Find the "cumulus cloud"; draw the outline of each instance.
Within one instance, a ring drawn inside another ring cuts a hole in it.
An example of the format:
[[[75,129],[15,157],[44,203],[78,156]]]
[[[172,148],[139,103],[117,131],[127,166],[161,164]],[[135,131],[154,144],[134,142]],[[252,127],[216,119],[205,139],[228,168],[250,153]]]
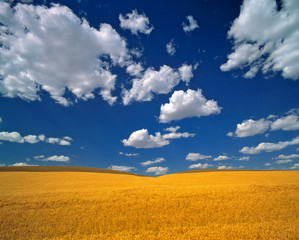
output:
[[[258,134],[262,134],[269,129],[270,122],[267,120],[263,119],[257,120],[249,119],[244,121],[240,124],[237,124],[237,128],[235,132],[236,137],[242,138],[243,137],[253,136]]]
[[[191,78],[193,77],[193,73],[192,71],[197,69],[197,65],[194,66],[190,65],[184,64],[178,69],[179,71],[179,73],[181,77],[182,81],[186,82],[187,84],[189,83]]]
[[[228,33],[228,38],[234,39],[233,53],[228,55],[228,61],[220,67],[222,71],[229,71],[236,68],[249,68],[248,72],[243,76],[247,78],[251,78],[255,76],[257,72],[261,69],[264,74],[271,72],[281,71],[283,77],[295,80],[299,79],[299,32],[298,28],[299,22],[299,5],[297,0],[282,1],[282,9],[277,10],[276,1],[270,0],[244,0],[239,17],[235,19]]]
[[[136,64],[138,63],[134,63],[130,64],[126,69],[126,72],[130,75],[136,77],[140,77],[142,75],[142,71],[144,70],[141,64],[140,63]]]
[[[216,169],[225,170],[235,169],[235,167],[222,165],[220,166]]]
[[[193,164],[188,167],[190,169],[198,168],[205,169],[210,167],[213,166],[213,165],[205,163],[204,164],[200,163],[196,163],[198,164]]]
[[[134,167],[127,166],[111,165],[108,169],[119,171],[127,172],[131,172],[133,170],[138,170]]]
[[[274,162],[277,164],[283,164],[288,163],[294,161],[290,159],[286,159],[284,160],[278,160]]]
[[[188,15],[190,16],[186,16],[187,22],[188,23],[184,22],[182,24],[183,30],[187,33],[193,31],[197,28],[199,28],[197,21],[194,19],[192,15]]]
[[[237,160],[242,161],[249,161],[250,159],[250,157],[249,156],[245,156],[245,157],[238,158]]]
[[[210,155],[203,155],[199,153],[188,153],[187,157],[186,155],[186,160],[194,161],[208,159],[208,158],[212,158],[212,156]]]
[[[12,166],[38,166],[36,165],[30,165],[26,163],[20,162],[18,162],[11,165]]]
[[[173,39],[168,43],[166,45],[166,50],[169,55],[172,56],[175,54],[177,46],[178,45],[174,43],[174,39]]]
[[[166,65],[164,65],[157,71],[152,68],[148,68],[141,77],[139,77],[132,79],[133,84],[130,90],[124,89],[122,93],[123,97],[123,101],[124,105],[128,105],[134,100],[139,102],[150,101],[153,99],[154,94],[166,94],[170,92],[175,86],[179,84],[181,80],[189,83],[191,77],[193,76],[192,72],[190,73],[186,70],[177,70],[170,67]],[[184,63],[182,67],[186,68]],[[183,72],[184,75],[180,74]]]
[[[212,100],[207,100],[203,95],[201,89],[195,90],[188,89],[186,92],[180,90],[173,93],[169,100],[169,103],[163,104],[161,106],[159,120],[162,123],[166,123],[175,120],[179,120],[184,118],[195,117],[207,116],[213,114],[219,114],[221,111],[221,107],[218,106],[216,101]]]
[[[299,136],[289,141],[281,141],[277,143],[261,142],[258,146],[254,147],[243,147],[240,151],[241,153],[246,154],[258,154],[264,151],[267,152],[271,152],[281,150],[289,146],[296,145],[298,145],[299,143]]]
[[[126,46],[126,41],[108,24],[100,24],[99,29],[92,28],[85,19],[79,19],[68,7],[54,4],[50,7],[29,5],[19,3],[12,8],[8,3],[0,2],[0,38],[1,44],[0,48],[1,54],[0,62],[1,66],[0,73],[1,77],[0,86],[0,92],[3,96],[12,98],[17,97],[27,101],[41,100],[40,90],[47,91],[56,102],[65,106],[72,105],[72,101],[65,96],[66,90],[72,93],[74,98],[86,100],[98,94],[111,105],[117,100],[111,93],[115,88],[116,75],[111,73],[110,66],[115,65],[124,66],[129,64],[131,56]]]
[[[127,153],[119,152],[120,155],[124,155],[128,157],[135,156],[139,156],[139,153]]]
[[[156,158],[155,160],[143,162],[141,164],[142,166],[146,166],[153,165],[153,164],[162,162],[167,161],[165,159],[160,157],[161,158]]]
[[[60,156],[54,155],[47,158],[42,158],[41,159],[42,155],[40,156],[36,156],[35,159],[37,160],[44,161],[48,161],[63,162],[69,162],[70,160],[71,159],[67,156],[61,155]]]
[[[120,27],[123,29],[127,29],[131,31],[132,33],[133,34],[138,35],[138,32],[146,34],[149,35],[154,28],[151,24],[150,25],[149,18],[144,14],[138,14],[137,10],[133,10],[132,13],[127,13],[125,16],[121,14],[119,16],[120,23]]]
[[[176,131],[181,128],[178,126],[175,127],[170,127],[165,129],[165,130],[170,132],[171,133],[164,134],[163,137],[165,139],[171,139],[186,138],[193,137],[197,134],[185,132],[181,133]]]
[[[35,144],[42,141],[43,142],[47,142],[51,144],[67,145],[71,145],[71,141],[73,140],[69,137],[59,138],[55,138],[49,137],[51,138],[46,138],[45,135],[42,134],[37,136],[38,135],[28,135],[23,137],[17,132],[6,132],[2,131],[4,132],[0,132],[0,140],[5,141],[13,142],[18,143],[26,143]]]
[[[298,112],[294,110],[295,111],[289,111],[288,113],[289,115],[283,117],[279,117],[274,115],[269,115],[266,120],[263,118],[259,120],[255,120],[251,119],[245,120],[240,124],[237,124],[237,128],[234,133],[230,132],[226,135],[231,137],[234,136],[241,138],[244,137],[252,136],[265,133],[268,130],[274,131],[278,130],[291,131],[298,130],[299,128],[299,117]]]
[[[140,129],[142,130],[138,130],[132,133],[128,139],[121,140],[123,141],[124,146],[129,146],[137,148],[159,148],[168,145],[170,142],[162,137],[160,132],[157,132],[154,137],[154,135],[151,135],[149,134],[147,129]]]
[[[151,167],[146,170],[147,173],[154,173],[156,175],[161,175],[165,174],[169,171],[168,167],[163,167],[159,166],[157,167]]]
[[[292,167],[288,168],[294,170],[296,169],[299,169],[299,163],[295,163]]]
[[[287,155],[282,154],[277,157],[273,159],[288,159],[299,158],[299,154],[295,154]]]
[[[286,116],[275,120],[271,125],[271,131],[280,130],[290,131],[297,130],[299,129],[299,116],[296,114],[292,114],[287,116]]]
[[[214,161],[221,161],[230,159],[231,158],[225,155],[220,155],[216,158],[214,158]]]

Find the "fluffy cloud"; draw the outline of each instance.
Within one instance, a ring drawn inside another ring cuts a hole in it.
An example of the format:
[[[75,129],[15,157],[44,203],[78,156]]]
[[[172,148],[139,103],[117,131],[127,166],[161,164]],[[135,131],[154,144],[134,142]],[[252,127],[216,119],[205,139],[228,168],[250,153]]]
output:
[[[127,172],[131,172],[133,170],[137,170],[135,167],[125,166],[111,165],[108,169],[119,171]]]
[[[194,19],[192,15],[188,15],[190,16],[186,16],[187,22],[188,23],[184,22],[182,24],[183,30],[187,33],[193,31],[197,28],[199,28],[197,21]]]
[[[299,154],[284,155],[282,154],[275,158],[276,159],[288,159],[299,158]]]
[[[146,170],[147,173],[155,173],[155,175],[162,175],[167,173],[169,169],[167,168],[169,167],[164,167],[158,166],[160,167],[151,167]]]
[[[243,161],[249,161],[250,159],[250,157],[248,156],[244,156],[246,157],[242,157],[236,160]]]
[[[186,156],[186,160],[194,161],[206,159],[211,158],[213,157],[210,155],[203,155],[199,153],[190,153]]]
[[[71,145],[71,141],[73,140],[69,137],[59,138],[55,138],[49,137],[51,138],[46,138],[45,135],[42,134],[37,136],[38,135],[28,135],[23,137],[17,132],[0,132],[0,140],[5,141],[13,142],[18,143],[29,143],[34,144],[42,141],[43,142],[47,142],[51,144],[67,145]]]
[[[163,104],[162,103],[160,112],[159,121],[165,123],[175,120],[179,120],[185,118],[192,117],[196,117],[207,116],[213,114],[219,114],[221,111],[221,107],[218,106],[216,101],[212,100],[207,100],[203,95],[201,89],[195,90],[189,89],[185,92],[181,90],[174,92],[169,100],[169,103]]]
[[[295,114],[291,114],[291,115],[277,119],[271,124],[271,131],[278,130],[283,130],[287,131],[298,130],[299,128],[299,116]]]
[[[174,127],[170,127],[165,129],[166,131],[170,131],[170,133],[164,134],[163,137],[165,139],[172,139],[185,138],[194,137],[195,135],[194,133],[190,133],[186,132],[180,133],[176,131],[181,128],[178,126]]]
[[[282,1],[282,8],[279,12],[277,9],[276,1],[270,0],[244,0],[239,17],[235,19],[228,33],[228,37],[234,40],[233,53],[228,55],[228,61],[220,67],[222,71],[228,71],[237,68],[249,67],[249,71],[243,77],[250,78],[255,76],[260,68],[264,74],[273,71],[282,71],[283,78],[289,78],[295,80],[299,78],[299,33],[298,29],[299,21],[299,5],[297,0]]]
[[[130,30],[132,33],[133,34],[138,35],[138,32],[146,34],[150,34],[151,32],[154,28],[150,23],[148,17],[147,18],[145,14],[138,14],[137,10],[133,10],[132,13],[129,13],[124,16],[120,14],[119,17],[120,22],[120,26],[121,28]]]
[[[139,156],[139,153],[127,153],[119,152],[120,155],[124,155],[128,157],[133,156]]]
[[[30,165],[26,163],[20,162],[18,162],[11,165],[12,166],[38,166],[36,165]]]
[[[151,101],[155,93],[156,94],[166,94],[170,92],[176,85],[178,85],[181,80],[187,82],[189,82],[193,74],[188,71],[189,69],[187,64],[183,64],[184,70],[176,70],[166,65],[164,65],[157,71],[152,68],[148,68],[145,72],[142,77],[135,78],[132,80],[133,84],[131,90],[123,89],[123,101],[124,105],[128,105],[134,100],[140,102],[147,101]],[[182,72],[185,75],[181,75]]]
[[[228,170],[235,169],[235,167],[222,165],[218,167],[218,169],[223,170]]]
[[[299,169],[299,163],[295,163],[292,167],[288,168],[294,170],[296,169]]]
[[[286,159],[284,160],[278,160],[274,163],[279,164],[283,164],[288,163],[294,161],[290,159]]]
[[[161,163],[159,162],[167,161],[163,158],[156,158],[155,160],[151,161],[142,162],[141,165],[143,166],[147,166],[152,165],[156,163]]]
[[[70,160],[71,159],[67,156],[59,155],[61,156],[54,155],[47,158],[41,159],[39,160],[43,161],[48,161],[63,162],[69,162]]]
[[[148,130],[146,129],[142,129],[132,133],[128,139],[121,140],[123,141],[124,146],[129,146],[137,148],[157,148],[165,146],[169,144],[170,143],[169,141],[164,139],[161,135],[161,133],[157,132],[154,137],[154,135],[149,135]]]
[[[189,166],[189,169],[199,168],[204,169],[209,168],[209,167],[213,166],[213,165],[205,163],[204,164],[200,163],[196,163],[198,164],[193,164]]]
[[[225,155],[220,155],[216,158],[214,158],[214,161],[221,161],[230,159],[231,158]]]
[[[93,98],[95,93],[100,94],[109,104],[113,104],[116,99],[111,93],[115,86],[116,76],[110,72],[110,64],[124,66],[130,62],[130,55],[127,50],[125,40],[108,24],[101,24],[99,29],[92,28],[85,19],[80,19],[67,7],[54,4],[50,7],[19,4],[12,8],[8,3],[0,2],[0,37],[1,45],[0,49],[1,55],[0,63],[1,65],[0,74],[3,78],[0,82],[0,92],[3,96],[12,98],[17,97],[29,101],[41,100],[40,91],[44,89],[57,103],[67,106],[73,102],[65,97],[66,90],[72,93],[75,98],[85,100]]]
[[[264,151],[267,152],[271,152],[281,150],[289,146],[294,145],[298,145],[299,143],[299,136],[289,141],[281,141],[277,143],[261,142],[258,146],[254,147],[243,147],[240,151],[241,153],[246,154],[259,154],[259,153]]]
[[[137,63],[133,63],[131,64],[126,68],[126,72],[130,75],[136,77],[140,77],[142,75],[142,71],[144,70],[141,64],[140,63],[136,64]]]
[[[288,112],[289,115],[282,117],[278,117],[273,115],[269,115],[266,120],[263,118],[259,120],[255,120],[251,119],[245,120],[240,124],[237,124],[237,128],[234,133],[230,132],[226,135],[231,137],[234,136],[241,138],[244,137],[253,136],[258,134],[262,134],[268,130],[274,131],[279,130],[291,131],[298,130],[299,128],[299,118],[298,111],[296,110],[292,110]]]
[[[166,50],[169,55],[172,56],[175,54],[177,46],[174,42],[174,39],[173,39],[168,43],[166,45]]]
[[[235,135],[240,138],[244,137],[253,136],[257,134],[262,134],[269,129],[270,122],[268,120],[262,119],[256,121],[251,119],[243,121],[241,124],[237,124],[237,128],[235,132]]]

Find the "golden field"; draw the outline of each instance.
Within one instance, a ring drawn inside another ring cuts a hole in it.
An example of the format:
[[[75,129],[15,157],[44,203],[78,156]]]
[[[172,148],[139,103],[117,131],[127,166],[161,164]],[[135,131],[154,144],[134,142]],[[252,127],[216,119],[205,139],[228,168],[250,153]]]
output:
[[[87,172],[9,172],[5,171],[0,173],[0,239],[71,239],[140,239],[144,240],[159,239],[213,239],[217,240],[226,239],[299,239],[299,171],[213,171],[173,174],[154,178],[122,174]]]

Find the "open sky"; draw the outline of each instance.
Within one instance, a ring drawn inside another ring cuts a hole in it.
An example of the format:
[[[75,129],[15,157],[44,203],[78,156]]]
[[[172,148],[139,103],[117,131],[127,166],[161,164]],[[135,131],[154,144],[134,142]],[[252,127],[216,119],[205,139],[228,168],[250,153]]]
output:
[[[151,175],[158,175],[196,169],[270,169],[299,170],[299,0],[232,0],[138,1],[105,0],[97,1],[84,0],[34,1],[29,0],[17,1],[0,1],[0,166],[25,165],[60,165],[98,167]]]

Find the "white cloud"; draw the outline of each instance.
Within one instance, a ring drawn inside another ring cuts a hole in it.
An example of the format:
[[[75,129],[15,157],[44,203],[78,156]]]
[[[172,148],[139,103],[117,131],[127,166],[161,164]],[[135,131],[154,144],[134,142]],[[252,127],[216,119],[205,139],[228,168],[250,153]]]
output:
[[[177,133],[177,132],[175,133],[168,133],[163,135],[163,138],[166,139],[171,139],[186,138],[193,137],[197,134],[185,132],[181,133]]]
[[[156,158],[155,160],[151,161],[142,162],[141,165],[143,166],[147,166],[152,165],[156,163],[161,163],[159,162],[167,161],[165,159],[160,157],[161,158]]]
[[[174,39],[173,39],[168,43],[166,45],[166,50],[169,55],[172,56],[175,54],[177,46],[174,42]]]
[[[205,163],[204,164],[200,163],[196,163],[198,164],[193,164],[189,166],[189,169],[199,168],[204,169],[209,168],[209,167],[213,166],[213,165]]]
[[[230,137],[234,136],[234,133],[232,132],[228,132],[226,135]]]
[[[258,146],[254,147],[243,147],[240,151],[241,153],[246,154],[259,154],[259,153],[264,151],[267,152],[271,152],[281,150],[289,146],[294,145],[298,145],[299,143],[299,137],[297,137],[289,141],[281,141],[277,143],[261,142]]]
[[[130,75],[132,76],[139,77],[142,75],[142,72],[144,69],[141,64],[142,63],[135,64],[137,63],[133,63],[131,64],[126,68],[126,72]]]
[[[250,157],[248,156],[244,156],[246,157],[242,157],[236,160],[243,161],[249,161],[250,159]]]
[[[157,148],[165,146],[169,144],[169,141],[164,139],[158,131],[155,135],[155,136],[149,134],[147,129],[142,129],[132,133],[128,139],[121,140],[123,141],[124,146],[129,146],[137,148]]]
[[[5,141],[20,143],[24,143],[24,138],[17,132],[0,132],[0,140]]]
[[[221,161],[230,159],[231,158],[225,155],[220,155],[216,158],[214,158],[214,161]]]
[[[299,158],[299,154],[284,155],[282,154],[277,157],[273,159],[288,159]]]
[[[177,127],[170,126],[172,127],[165,128],[164,130],[172,133],[176,133],[180,128],[180,126],[175,126]]]
[[[210,155],[203,155],[199,153],[190,153],[186,156],[186,160],[194,161],[206,159],[211,158],[213,157]]]
[[[26,163],[20,162],[18,162],[11,165],[12,166],[38,166],[36,165],[30,165]]]
[[[299,129],[299,116],[295,114],[293,114],[283,117],[280,118],[274,121],[271,125],[271,131],[283,129],[282,130],[288,131],[297,130]]]
[[[218,169],[225,170],[235,169],[235,167],[222,165],[218,167]]]
[[[186,92],[180,90],[174,92],[169,100],[169,103],[163,104],[162,103],[160,112],[159,121],[165,123],[175,120],[179,120],[184,118],[195,117],[207,116],[213,114],[219,114],[221,111],[221,107],[218,106],[216,101],[212,100],[207,100],[202,94],[201,89],[195,90],[188,89]]]
[[[44,159],[46,157],[44,155],[40,155],[38,156],[34,156],[34,159],[37,160]]]
[[[272,166],[272,164],[270,163],[265,163],[264,166]]]
[[[235,132],[236,137],[242,138],[243,137],[253,136],[258,134],[262,134],[269,129],[270,122],[269,121],[262,118],[263,119],[258,120],[254,121],[256,120],[249,119],[244,121],[240,124],[237,124],[237,128]]]
[[[26,143],[35,144],[41,141],[45,141],[52,144],[66,145],[70,145],[72,144],[68,141],[72,141],[73,140],[69,137],[65,137],[62,139],[58,138],[54,138],[50,137],[51,138],[46,138],[44,134],[36,135],[28,135],[23,137],[17,132],[0,132],[0,140],[5,141],[20,143]]]
[[[38,160],[45,161],[49,161],[64,162],[69,162],[70,160],[71,159],[67,156],[62,155],[58,156],[56,155],[54,155],[47,158],[41,159]]]
[[[299,32],[298,28],[299,22],[299,5],[297,0],[282,1],[282,9],[278,12],[276,2],[272,0],[244,0],[239,17],[235,19],[228,33],[228,37],[234,39],[233,53],[229,54],[227,63],[221,65],[221,71],[228,71],[237,68],[249,67],[249,71],[243,77],[251,78],[255,76],[260,68],[264,74],[273,71],[273,72],[282,71],[283,78],[289,78],[295,80],[299,78]]]
[[[193,31],[197,28],[199,28],[197,21],[194,19],[192,15],[188,15],[190,16],[186,16],[187,22],[188,23],[183,22],[182,25],[183,29],[186,33],[189,32]]]
[[[167,168],[169,167],[164,167],[158,166],[160,167],[151,167],[146,170],[147,173],[155,173],[155,175],[162,175],[167,173],[169,169]]]
[[[286,159],[284,160],[278,160],[274,162],[277,164],[283,164],[288,163],[294,161],[290,159]]]
[[[185,75],[181,75],[181,70],[178,71],[166,65],[163,65],[158,72],[152,68],[148,68],[145,72],[142,77],[135,78],[132,80],[133,84],[131,90],[124,89],[122,93],[123,95],[123,101],[124,105],[128,105],[134,100],[140,102],[147,101],[151,101],[155,93],[156,94],[166,94],[170,92],[177,85],[178,85],[181,80],[188,82],[190,81],[190,75],[191,74],[187,75],[187,69]]]
[[[127,172],[131,172],[133,170],[137,170],[135,167],[125,166],[111,165],[108,169],[119,171]]]
[[[292,167],[288,168],[294,170],[295,169],[299,169],[299,163],[295,163]]]
[[[2,24],[0,29],[1,53],[1,63],[0,75],[4,78],[0,83],[0,92],[3,96],[12,98],[17,97],[29,101],[41,100],[40,91],[45,90],[56,102],[65,106],[72,104],[71,100],[65,97],[66,90],[71,91],[73,97],[84,100],[91,98],[97,93],[110,104],[114,103],[116,99],[111,93],[115,87],[116,75],[110,72],[110,59],[113,65],[127,65],[131,57],[126,46],[125,40],[108,24],[100,24],[99,29],[92,28],[85,19],[78,18],[69,8],[53,3],[51,7],[18,4],[12,9],[8,3],[0,2],[0,20]]]
[[[124,155],[128,157],[135,156],[139,156],[139,153],[127,153],[119,152],[120,155]]]
[[[186,82],[187,84],[189,83],[191,78],[193,77],[193,73],[192,70],[197,68],[195,64],[195,66],[184,64],[178,69],[181,77],[182,81]]]
[[[120,22],[120,26],[121,28],[130,30],[132,33],[133,34],[138,35],[138,32],[146,34],[150,34],[151,32],[154,28],[150,23],[148,17],[147,18],[145,14],[138,14],[137,10],[133,10],[132,13],[128,13],[124,16],[120,14],[119,17]]]

